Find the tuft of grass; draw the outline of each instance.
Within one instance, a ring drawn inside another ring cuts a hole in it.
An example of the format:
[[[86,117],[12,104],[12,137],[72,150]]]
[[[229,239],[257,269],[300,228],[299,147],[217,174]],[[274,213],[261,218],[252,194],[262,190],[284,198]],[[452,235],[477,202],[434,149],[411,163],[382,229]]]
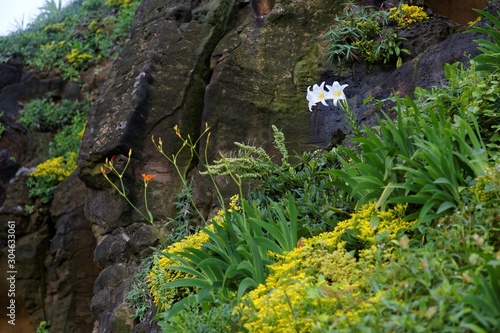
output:
[[[126,302],[133,310],[132,318],[140,322],[144,319],[148,312],[152,310],[153,306],[153,300],[148,285],[148,278],[153,262],[154,256],[149,256],[142,260],[132,282],[131,287],[126,296]]]

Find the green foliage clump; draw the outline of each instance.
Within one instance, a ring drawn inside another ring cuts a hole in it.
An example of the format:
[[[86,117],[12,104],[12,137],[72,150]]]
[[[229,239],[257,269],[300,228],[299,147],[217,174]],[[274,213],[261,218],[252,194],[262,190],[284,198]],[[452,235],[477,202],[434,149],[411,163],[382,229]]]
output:
[[[228,297],[223,297],[215,294],[213,303],[211,308],[201,312],[197,306],[192,306],[187,308],[169,321],[160,320],[158,324],[164,333],[191,332],[210,332],[225,333],[244,332],[238,311],[233,310],[240,300],[232,295]]]
[[[288,159],[288,152],[284,144],[284,135],[278,128],[273,125],[274,140],[275,146],[282,155],[281,166],[274,164],[271,158],[263,148],[236,142],[235,144],[239,149],[237,152],[228,156],[224,156],[219,160],[215,161],[213,165],[207,165],[207,171],[201,173],[205,175],[214,175],[236,177],[240,179],[248,178],[258,180],[264,180],[280,168],[286,168],[289,166]]]
[[[53,140],[50,144],[49,151],[49,155],[52,157],[62,156],[70,152],[79,152],[80,146],[81,141],[86,122],[86,112],[77,112],[73,118],[71,123],[63,128],[58,132],[54,135]]]
[[[491,73],[477,70],[478,66],[474,59],[466,69],[462,63],[446,64],[444,68],[447,84],[434,88],[430,91],[420,88],[415,89],[415,101],[421,108],[438,112],[444,112],[450,117],[456,115],[470,119],[474,118],[477,123],[481,136],[488,148],[494,150],[498,149],[497,144],[500,140],[500,127],[498,124],[500,117],[498,110],[500,103],[500,73],[496,72]]]
[[[30,129],[45,132],[54,132],[59,130],[66,126],[72,124],[76,120],[81,124],[81,113],[86,113],[89,108],[88,103],[84,102],[76,102],[68,100],[63,100],[59,105],[53,102],[46,98],[32,100],[26,103],[21,113],[20,122]]]
[[[52,199],[53,194],[59,183],[72,173],[76,168],[76,162],[88,110],[90,106],[88,102],[75,102],[67,100],[63,100],[60,105],[51,102],[46,99],[39,99],[28,102],[22,112],[20,121],[32,130],[45,131],[49,131],[55,133],[49,149],[49,159],[37,166],[35,170],[28,179],[29,192],[31,197],[39,197],[43,203],[47,203]]]
[[[492,22],[493,26],[489,24],[485,27],[474,27],[468,31],[485,34],[491,37],[492,40],[481,39],[477,40],[478,48],[482,53],[473,59],[478,63],[477,69],[482,71],[497,72],[500,67],[499,52],[500,54],[500,33],[497,31],[500,27],[500,20],[493,15],[485,11],[476,9],[474,10]]]
[[[253,189],[248,195],[249,200],[253,201],[262,209],[262,213],[266,219],[270,219],[272,211],[266,209],[273,201],[282,209],[286,209],[288,203],[287,194],[290,190],[297,204],[297,212],[299,224],[308,229],[310,235],[316,235],[321,232],[332,230],[338,222],[348,217],[353,208],[352,201],[346,193],[330,186],[331,178],[325,171],[337,168],[339,164],[334,153],[319,150],[312,153],[306,152],[301,156],[297,156],[298,162],[288,167],[281,167],[264,179],[260,180],[259,186]]]
[[[389,26],[389,13],[385,11],[374,10],[370,7],[364,6],[355,6],[351,4],[346,7],[345,14],[341,17],[335,17],[335,24],[324,36],[328,41],[327,53],[329,62],[333,63],[336,61],[350,61],[354,60],[372,63],[387,63],[396,58],[396,63],[398,67],[402,64],[401,53],[408,53],[407,50],[400,48],[404,38],[398,36],[395,29]]]
[[[45,321],[41,321],[37,327],[35,333],[50,333],[50,323]]]
[[[36,197],[40,198],[42,203],[48,203],[53,197],[55,191],[61,181],[68,177],[71,173],[75,171],[77,167],[77,153],[73,152],[70,152],[63,156],[52,158],[38,165],[35,170],[30,175],[27,182],[29,190],[30,197]]]
[[[141,321],[145,318],[146,314],[150,311],[152,307],[151,296],[150,291],[148,285],[148,276],[150,272],[153,261],[154,256],[149,256],[142,261],[136,274],[132,282],[131,288],[126,296],[126,301],[129,306],[134,310],[133,315],[134,319]]]
[[[22,27],[8,36],[0,37],[0,58],[8,58],[9,54],[18,53],[23,54],[26,64],[44,70],[59,68],[64,79],[79,80],[80,71],[85,70],[112,56],[116,57],[128,34],[132,25],[136,7],[140,4],[141,0],[128,0],[116,1],[112,0],[108,5],[105,0],[97,0],[75,1],[63,9],[53,1],[47,1],[41,13],[34,22],[26,27]],[[81,30],[86,26],[88,30]]]
[[[274,144],[281,155],[281,164],[276,164],[262,148],[238,143],[234,144],[241,149],[229,156],[224,156],[213,164],[207,166],[207,171],[201,174],[229,176],[233,176],[237,182],[243,179],[257,180],[260,184],[248,194],[248,199],[261,209],[264,219],[273,219],[273,211],[265,209],[271,205],[275,205],[284,211],[289,203],[288,194],[291,188],[297,208],[297,217],[300,225],[307,228],[311,235],[332,229],[338,221],[346,218],[352,209],[351,202],[345,193],[334,190],[327,186],[330,182],[330,176],[322,172],[339,165],[333,153],[319,150],[313,153],[306,152],[301,156],[295,156],[300,162],[293,165],[289,162],[290,155],[285,145],[284,135],[277,127],[273,125]]]
[[[437,217],[443,216],[460,207],[462,191],[489,165],[490,155],[482,138],[476,118],[470,111],[474,104],[484,104],[482,98],[487,92],[468,94],[475,103],[469,104],[462,104],[464,96],[455,88],[447,87],[428,92],[419,88],[416,92],[417,99],[405,98],[390,98],[396,105],[393,110],[397,113],[395,120],[387,115],[378,121],[379,126],[364,130],[365,137],[357,137],[352,140],[359,144],[353,149],[338,147],[337,152],[342,168],[325,172],[337,177],[332,183],[350,195],[357,203],[358,207],[367,202],[376,201],[378,206],[383,208],[386,204],[407,203],[412,205],[415,214],[422,223],[429,223]],[[450,82],[455,82],[458,71],[448,70]],[[473,68],[470,73],[474,75]]]

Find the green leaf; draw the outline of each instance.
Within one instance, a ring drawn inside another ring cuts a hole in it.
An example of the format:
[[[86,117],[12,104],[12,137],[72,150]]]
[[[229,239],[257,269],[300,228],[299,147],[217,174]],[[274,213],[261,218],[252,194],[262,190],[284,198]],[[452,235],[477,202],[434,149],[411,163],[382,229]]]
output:
[[[373,211],[373,212],[371,216],[370,223],[370,227],[374,230],[376,230],[378,226],[379,220],[377,210]]]
[[[388,185],[384,187],[384,189],[377,202],[376,201],[375,209],[379,209],[380,208],[384,209],[385,208],[385,204],[395,188],[391,186],[393,184],[389,183]]]
[[[237,296],[237,297],[241,298],[246,292],[248,289],[253,288],[257,288],[258,284],[256,281],[251,278],[247,277],[241,281],[238,287]]]
[[[462,323],[461,322],[460,327],[466,328],[470,330],[475,333],[488,333],[487,331],[476,325],[472,323]]]
[[[443,202],[439,207],[436,213],[439,214],[446,211],[447,210],[456,208],[456,204],[455,203],[446,201],[447,202]]]
[[[170,320],[170,319],[176,315],[181,311],[186,309],[190,305],[196,304],[196,295],[191,295],[175,303],[169,311],[163,314],[163,319],[166,321]]]
[[[270,251],[277,254],[282,254],[283,252],[283,248],[279,246],[273,241],[267,238],[263,237],[255,237],[254,240],[258,247],[269,250]]]

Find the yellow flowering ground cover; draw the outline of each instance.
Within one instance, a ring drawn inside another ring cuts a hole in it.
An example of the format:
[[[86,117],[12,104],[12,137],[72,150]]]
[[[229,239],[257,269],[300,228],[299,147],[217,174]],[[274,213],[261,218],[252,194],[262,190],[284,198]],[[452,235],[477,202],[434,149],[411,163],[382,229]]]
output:
[[[167,311],[174,303],[191,294],[193,288],[183,287],[166,289],[162,288],[162,284],[182,278],[191,277],[186,273],[167,269],[167,267],[180,265],[176,261],[165,256],[155,256],[154,263],[148,278],[148,285],[154,300],[154,302],[160,311]],[[201,249],[203,243],[209,240],[209,236],[202,229],[198,233],[186,237],[182,240],[173,244],[162,252],[175,254],[180,252],[187,248],[192,248]]]
[[[363,315],[380,297],[380,292],[369,292],[370,275],[375,268],[375,264],[387,262],[391,256],[391,242],[401,236],[403,232],[414,223],[402,220],[407,206],[399,205],[392,209],[384,212],[376,211],[374,203],[364,206],[349,219],[339,223],[334,230],[303,241],[302,246],[281,256],[276,263],[270,266],[272,271],[265,283],[260,285],[246,296],[242,304],[235,311],[242,312],[242,319],[248,332],[298,333],[296,332],[310,333],[321,327],[321,323],[335,321],[340,325],[342,321],[349,322]]]
[[[179,264],[176,260],[168,258],[165,256],[156,256],[151,271],[148,276],[148,284],[155,303],[160,311],[166,311],[171,308],[174,303],[190,295],[194,290],[190,287],[182,287],[165,289],[161,286],[177,279],[193,277],[188,274],[180,271],[166,269],[170,266],[178,266]],[[209,241],[209,237],[202,229],[198,233],[186,237],[182,240],[171,245],[162,252],[173,254],[178,254],[187,248],[201,249],[203,244]],[[239,195],[235,195],[230,198],[228,212],[241,210],[237,203],[239,199]],[[224,222],[223,217],[226,211],[222,209],[211,219],[216,223],[220,224]],[[207,229],[213,231],[213,226],[209,225]]]
[[[77,153],[73,152],[69,152],[67,157],[61,156],[54,158],[48,160],[38,165],[37,166],[35,171],[31,173],[31,177],[47,177],[55,180],[59,182],[63,180],[71,174],[77,167]]]
[[[399,7],[394,7],[389,9],[391,14],[388,18],[395,20],[399,28],[407,28],[413,23],[423,21],[429,18],[427,14],[422,7],[418,6],[414,6],[403,4]]]

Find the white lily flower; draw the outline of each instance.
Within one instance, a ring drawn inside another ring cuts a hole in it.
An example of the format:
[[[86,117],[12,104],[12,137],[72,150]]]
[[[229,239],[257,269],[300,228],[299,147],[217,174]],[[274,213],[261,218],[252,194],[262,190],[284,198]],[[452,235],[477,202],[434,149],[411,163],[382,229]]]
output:
[[[328,90],[327,94],[326,99],[333,99],[334,105],[337,106],[337,101],[339,100],[343,100],[347,99],[343,91],[348,85],[346,84],[342,85],[338,84],[340,83],[336,81],[331,85],[325,85]]]
[[[310,90],[311,86],[310,85],[307,89],[307,95],[306,97],[308,101],[309,111],[313,112],[312,111],[312,106],[317,104],[319,102],[326,106],[328,105],[326,102],[327,92],[324,88],[325,82],[322,82],[321,85],[314,84],[312,90]]]

